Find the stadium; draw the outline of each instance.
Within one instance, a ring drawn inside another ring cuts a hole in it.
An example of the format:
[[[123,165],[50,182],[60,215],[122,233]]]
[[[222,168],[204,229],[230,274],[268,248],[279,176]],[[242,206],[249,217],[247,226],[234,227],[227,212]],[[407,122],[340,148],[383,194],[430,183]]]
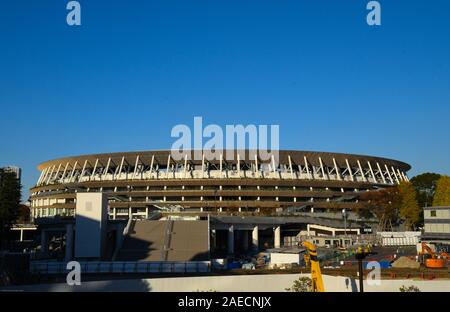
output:
[[[104,192],[108,194],[110,219],[121,219],[125,218],[146,219],[154,212],[189,215],[216,214],[261,214],[268,215],[293,211],[305,211],[318,213],[357,209],[360,194],[365,191],[392,186],[408,179],[406,173],[411,167],[406,163],[385,158],[335,153],[279,150],[277,163],[274,158],[264,161],[257,156],[251,157],[249,151],[237,151],[229,157],[230,153],[222,153],[218,160],[207,161],[205,155],[199,160],[189,160],[195,158],[191,156],[177,162],[171,155],[171,150],[88,155],[63,158],[44,162],[37,167],[42,172],[35,186],[31,189],[32,211],[33,217],[74,216],[76,192]]]

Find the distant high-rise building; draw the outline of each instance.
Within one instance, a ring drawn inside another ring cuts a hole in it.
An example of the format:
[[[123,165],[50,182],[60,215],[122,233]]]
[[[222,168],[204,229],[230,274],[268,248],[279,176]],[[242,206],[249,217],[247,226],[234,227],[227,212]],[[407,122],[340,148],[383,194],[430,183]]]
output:
[[[0,169],[5,171],[6,172],[14,173],[19,181],[20,183],[21,179],[21,168],[20,168],[16,166],[8,166],[4,167],[0,167]]]

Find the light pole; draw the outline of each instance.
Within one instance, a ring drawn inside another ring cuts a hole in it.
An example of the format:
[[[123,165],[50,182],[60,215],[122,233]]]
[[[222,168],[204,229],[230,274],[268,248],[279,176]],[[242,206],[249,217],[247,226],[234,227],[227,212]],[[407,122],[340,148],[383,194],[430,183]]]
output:
[[[347,236],[346,227],[346,210],[344,209],[342,209],[342,213],[344,220],[344,235]]]

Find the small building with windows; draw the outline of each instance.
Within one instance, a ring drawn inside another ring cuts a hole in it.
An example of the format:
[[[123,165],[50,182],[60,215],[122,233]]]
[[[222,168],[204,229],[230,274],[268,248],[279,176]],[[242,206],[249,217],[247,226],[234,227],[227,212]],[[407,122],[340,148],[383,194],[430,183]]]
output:
[[[437,206],[433,207],[424,207],[424,232],[422,236],[422,240],[433,243],[450,245],[450,206]]]

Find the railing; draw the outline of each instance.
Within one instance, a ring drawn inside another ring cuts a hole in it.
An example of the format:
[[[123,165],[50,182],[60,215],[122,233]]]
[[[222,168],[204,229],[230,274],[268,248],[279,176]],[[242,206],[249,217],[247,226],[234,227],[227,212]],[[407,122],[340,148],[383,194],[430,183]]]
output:
[[[208,179],[212,178],[217,179],[249,178],[260,179],[264,178],[269,179],[277,179],[288,180],[292,179],[309,180],[328,180],[337,181],[341,180],[348,181],[365,182],[389,185],[393,184],[378,175],[375,180],[372,176],[357,174],[350,175],[341,173],[339,177],[336,173],[332,173],[326,172],[324,176],[318,166],[315,170],[311,170],[309,174],[305,172],[294,170],[291,174],[290,170],[276,171],[261,171],[247,170],[243,169],[238,172],[237,170],[211,170],[205,171],[197,170],[182,172],[184,171],[169,171],[163,170],[140,172],[135,177],[133,173],[128,173],[124,172],[115,174],[105,174],[92,176],[88,175],[83,176],[75,175],[73,177],[57,178],[52,178],[49,182],[43,181],[38,185],[45,185],[57,183],[77,183],[93,181],[141,180],[178,179]],[[341,168],[340,171],[345,171],[346,168]],[[404,179],[401,176],[397,179]]]
[[[80,261],[81,270],[81,274],[86,273],[94,273],[99,274],[104,273],[108,274],[115,273],[205,273],[210,272],[210,261],[189,261],[185,262],[177,261],[156,261],[152,262],[120,261]],[[32,261],[30,264],[30,273],[35,274],[66,274],[70,271],[66,269],[67,262]]]

